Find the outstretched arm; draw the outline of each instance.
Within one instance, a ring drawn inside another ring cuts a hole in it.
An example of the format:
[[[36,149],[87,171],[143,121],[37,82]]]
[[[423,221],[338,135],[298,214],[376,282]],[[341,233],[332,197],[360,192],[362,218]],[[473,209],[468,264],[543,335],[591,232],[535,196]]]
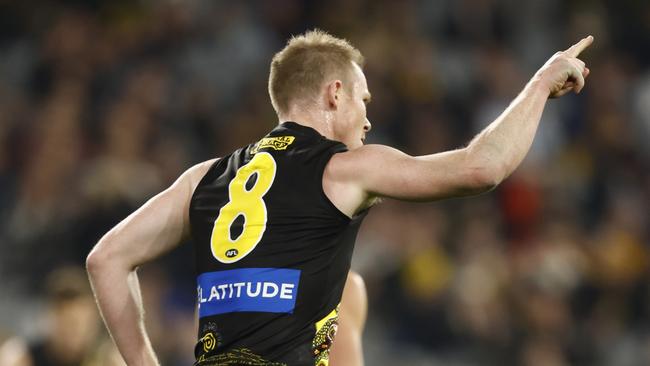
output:
[[[466,148],[430,155],[413,157],[392,148],[380,145],[368,145],[352,151],[333,155],[325,171],[323,185],[327,195],[345,214],[352,215],[375,197],[389,197],[406,200],[425,201],[481,193],[491,189],[512,173],[526,155],[531,145],[548,97],[558,97],[571,91],[580,92],[584,85],[584,79],[589,72],[584,63],[576,57],[593,42],[593,37],[589,36],[566,50],[555,54],[537,72],[522,91],[499,117],[475,137]]]
[[[548,98],[559,97],[571,91],[580,92],[584,86],[589,71],[584,62],[576,57],[594,41],[590,35],[563,52],[558,52],[547,61],[536,73],[523,90],[510,105],[497,119],[474,138],[467,148],[468,154],[492,169],[496,174],[489,174],[494,182],[498,183],[510,175],[522,161],[531,147],[544,107]]]
[[[128,365],[158,365],[157,361],[144,327],[142,299],[136,272],[138,266],[156,258],[178,245],[189,232],[189,204],[192,193],[200,180],[215,160],[211,160],[197,165],[189,169],[170,187],[154,197],[108,232],[91,251],[86,262],[90,280],[101,313],[108,329],[123,357]]]

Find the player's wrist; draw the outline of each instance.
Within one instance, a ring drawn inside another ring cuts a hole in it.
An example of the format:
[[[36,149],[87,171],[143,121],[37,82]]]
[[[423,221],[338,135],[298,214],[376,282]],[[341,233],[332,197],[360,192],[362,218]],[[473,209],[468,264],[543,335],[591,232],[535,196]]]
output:
[[[552,90],[552,83],[540,73],[536,73],[531,79],[527,85],[526,88],[534,91],[543,93],[546,97],[550,97]]]

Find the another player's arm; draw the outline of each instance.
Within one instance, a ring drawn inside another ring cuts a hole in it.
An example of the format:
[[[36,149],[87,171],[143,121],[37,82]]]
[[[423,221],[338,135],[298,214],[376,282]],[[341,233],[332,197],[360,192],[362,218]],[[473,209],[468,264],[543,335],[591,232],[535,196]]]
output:
[[[366,202],[373,197],[382,196],[406,200],[427,201],[450,197],[482,193],[491,189],[512,173],[524,158],[531,145],[547,99],[563,95],[571,91],[579,92],[589,71],[577,56],[592,43],[593,37],[587,37],[565,51],[556,53],[534,76],[522,91],[499,117],[476,136],[466,148],[424,156],[413,157],[392,148],[380,145],[367,145],[353,151],[334,155],[326,169],[327,182],[324,186],[329,197],[338,202]],[[337,188],[355,186],[357,193],[348,194],[342,199],[337,199]],[[346,213],[356,212],[361,205],[354,207],[339,207]]]
[[[355,272],[350,271],[346,281],[339,311],[339,319],[338,328],[334,342],[330,352],[330,365],[335,366],[362,366],[364,363],[363,358],[362,339],[362,335],[366,320],[367,312],[367,295],[365,285],[362,277]]]
[[[192,193],[200,180],[215,161],[211,160],[197,165],[189,169],[167,189],[154,197],[108,232],[97,244],[90,253],[86,262],[89,275],[98,306],[108,329],[123,357],[128,365],[158,365],[157,361],[144,327],[142,299],[136,272],[137,267],[160,256],[178,245],[189,234],[189,206]]]

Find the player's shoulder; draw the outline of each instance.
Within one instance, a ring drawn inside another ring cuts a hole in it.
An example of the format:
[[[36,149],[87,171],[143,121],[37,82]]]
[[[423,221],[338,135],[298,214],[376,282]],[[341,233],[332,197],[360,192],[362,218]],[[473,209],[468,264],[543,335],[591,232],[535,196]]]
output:
[[[375,144],[371,144],[362,146],[356,149],[338,153],[333,155],[326,167],[325,174],[328,179],[332,179],[341,182],[357,182],[370,175],[374,175],[389,163],[409,156],[396,149],[385,145]]]
[[[394,148],[386,145],[380,144],[368,144],[351,150],[347,150],[336,155],[343,157],[346,159],[353,159],[361,157],[378,156],[389,154],[395,152],[399,152]]]
[[[365,292],[365,282],[362,276],[356,272],[351,270],[348,274],[346,285],[348,285],[355,289],[356,291]]]
[[[188,169],[181,175],[177,181],[177,185],[186,187],[193,191],[208,171],[220,158],[214,158],[194,165]]]
[[[345,313],[347,318],[348,317],[354,321],[361,330],[365,322],[367,311],[367,292],[365,282],[359,274],[353,271],[350,271],[347,278],[341,303],[341,311]]]
[[[378,163],[385,159],[393,157],[397,155],[401,156],[405,156],[407,155],[398,150],[387,145],[375,144],[371,144],[367,145],[364,145],[356,149],[338,153],[333,156],[330,164],[337,168],[357,167],[361,165],[367,165],[370,163]]]
[[[196,164],[191,167],[185,171],[184,175],[187,175],[191,177],[201,176],[202,177],[209,169],[212,166],[219,160],[219,158],[216,158],[208,160]]]
[[[363,300],[366,298],[366,287],[364,279],[358,273],[353,271],[349,271],[345,286],[346,286],[346,290],[351,297],[356,301]]]

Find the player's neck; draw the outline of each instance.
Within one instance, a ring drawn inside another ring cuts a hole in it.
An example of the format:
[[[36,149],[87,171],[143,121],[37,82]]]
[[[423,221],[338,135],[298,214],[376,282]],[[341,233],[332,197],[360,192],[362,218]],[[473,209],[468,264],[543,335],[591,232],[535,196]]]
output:
[[[320,112],[310,112],[293,110],[285,115],[279,117],[279,123],[290,121],[312,128],[327,138],[332,139],[333,135],[332,117],[331,114],[324,111]]]

